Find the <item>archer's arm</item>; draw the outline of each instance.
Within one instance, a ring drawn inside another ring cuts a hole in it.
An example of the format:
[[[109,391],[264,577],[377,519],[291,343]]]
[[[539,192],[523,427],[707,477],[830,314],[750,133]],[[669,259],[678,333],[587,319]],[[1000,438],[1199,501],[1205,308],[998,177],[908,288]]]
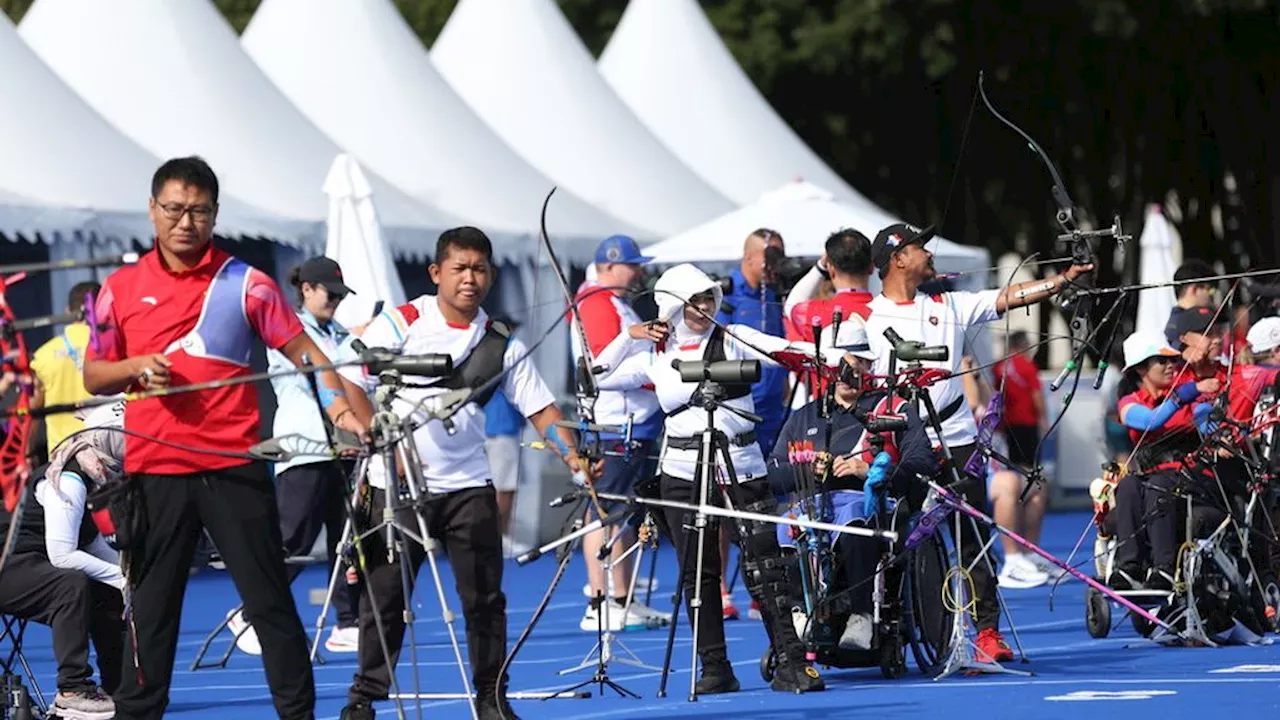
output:
[[[1062,274],[1047,280],[1033,280],[1006,286],[996,298],[996,311],[1002,315],[1010,309],[1027,306],[1041,302],[1060,293],[1067,286],[1083,275],[1092,271],[1094,265],[1072,265]]]

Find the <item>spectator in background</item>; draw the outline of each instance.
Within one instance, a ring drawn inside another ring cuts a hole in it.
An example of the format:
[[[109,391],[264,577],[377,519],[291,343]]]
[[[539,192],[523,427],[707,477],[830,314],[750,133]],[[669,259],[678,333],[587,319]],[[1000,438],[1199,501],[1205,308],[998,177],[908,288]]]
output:
[[[1017,465],[1033,471],[1039,461],[1038,452],[1043,431],[1048,425],[1044,396],[1029,337],[1026,332],[1017,331],[1009,335],[1006,358],[993,367],[996,387],[1004,387],[1004,413],[1000,429],[1006,440],[1010,460]],[[1021,496],[1021,481],[1018,485],[1018,502],[1012,509],[1013,527],[1029,541],[1038,545],[1045,512],[1046,494],[1043,487],[1034,488],[1024,500]],[[1006,567],[1021,566],[1025,569],[1035,569],[1052,578],[1061,570],[1034,553],[1022,553],[1020,547],[1010,551],[1007,545]]]
[[[1280,317],[1271,316],[1263,318],[1248,329],[1247,340],[1251,350],[1254,364],[1270,368],[1280,368]]]
[[[38,408],[48,404],[58,404],[76,402],[90,397],[84,386],[82,375],[85,351],[90,339],[90,327],[82,320],[66,325],[60,333],[37,349],[31,360],[31,368],[35,377],[35,391],[32,398],[32,407]],[[65,438],[85,426],[71,412],[45,417],[47,456],[51,456],[54,450]],[[82,316],[87,296],[98,294],[101,286],[95,282],[83,282],[75,285],[68,294],[66,313]]]
[[[515,497],[520,481],[521,448],[520,437],[526,419],[510,402],[501,391],[494,393],[484,407],[486,440],[485,449],[495,490],[505,554],[511,554],[510,520]]]
[[[1177,321],[1179,316],[1188,310],[1200,307],[1209,307],[1213,305],[1213,296],[1216,290],[1212,281],[1203,283],[1188,283],[1175,286],[1176,300],[1175,305],[1172,309],[1164,333],[1171,347],[1181,350],[1182,346],[1177,330]],[[1207,262],[1192,258],[1183,263],[1175,272],[1173,280],[1177,282],[1213,276],[1216,272]]]
[[[773,229],[761,228],[751,233],[744,242],[743,257],[739,267],[731,272],[716,321],[721,325],[740,324],[776,337],[787,337],[781,299],[772,284],[770,269],[786,256],[783,237]],[[761,378],[751,387],[755,411],[763,420],[756,428],[757,441],[765,457],[769,456],[780,432],[785,416],[788,371],[780,366],[765,364],[761,368]],[[726,578],[722,578],[722,595],[724,619],[738,619],[739,613],[733,603]],[[720,541],[721,551],[721,567],[725,573],[729,573],[729,539],[722,528]],[[754,601],[749,617],[757,619],[759,614]]]

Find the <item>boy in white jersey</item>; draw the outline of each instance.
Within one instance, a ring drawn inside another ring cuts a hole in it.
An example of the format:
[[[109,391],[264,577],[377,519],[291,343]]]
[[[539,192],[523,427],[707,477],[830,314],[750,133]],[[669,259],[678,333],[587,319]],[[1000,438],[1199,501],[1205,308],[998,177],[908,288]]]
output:
[[[400,389],[393,407],[403,418],[422,398],[443,394],[451,387],[476,386],[501,372],[506,373],[496,387],[552,444],[563,449],[562,458],[575,474],[580,468],[572,432],[555,426],[563,417],[520,340],[511,337],[504,326],[490,321],[481,306],[493,282],[494,270],[490,240],[479,229],[466,226],[446,231],[439,239],[430,274],[439,291],[382,313],[367,326],[361,338],[368,347],[386,347],[410,355],[442,353],[452,356],[455,373],[446,378],[413,378],[414,383],[430,387]],[[501,588],[503,561],[498,504],[484,452],[486,394],[474,398],[452,417],[452,432],[438,421],[427,421],[413,432],[429,494],[421,509],[428,531],[447,551],[462,606],[480,720],[516,717],[505,700],[506,678],[497,677],[506,653],[506,599]],[[365,538],[366,576],[378,608],[360,603],[359,665],[342,719],[373,720],[372,701],[387,698],[390,679],[403,642],[405,601],[398,562],[388,565],[381,533]],[[378,522],[386,502],[386,473],[376,457],[368,474],[373,489],[366,517]],[[425,556],[420,545],[409,543],[410,578],[415,578]],[[373,612],[380,613],[391,663],[384,657]],[[403,507],[396,518],[408,527],[418,526],[411,507]],[[370,391],[377,382],[357,368],[348,371]]]
[[[926,367],[938,367],[954,373],[960,373],[967,328],[1000,318],[1007,310],[1036,303],[1056,295],[1077,278],[1093,270],[1093,265],[1072,265],[1063,274],[1048,280],[1034,280],[982,292],[951,292],[929,295],[917,293],[917,287],[935,277],[933,254],[923,247],[934,235],[933,228],[920,229],[898,222],[879,231],[872,245],[872,258],[882,281],[882,292],[869,303],[871,313],[866,323],[869,344],[876,357],[874,371],[878,376],[888,373],[892,346],[884,332],[891,327],[903,340],[921,342],[927,346],[945,346],[950,350],[946,362],[921,362]],[[971,567],[977,596],[977,644],[984,661],[1010,661],[1014,655],[998,630],[999,612],[995,580],[985,560],[973,564],[979,550],[986,545],[986,526],[975,536],[972,523],[963,523],[961,543],[965,564]],[[942,440],[950,449],[957,466],[962,468],[976,449],[977,426],[966,404],[962,377],[954,377],[930,386],[929,396],[942,422]],[[983,482],[966,482],[963,493],[968,502],[981,509],[988,506]],[[937,432],[930,426],[929,437],[937,444]]]

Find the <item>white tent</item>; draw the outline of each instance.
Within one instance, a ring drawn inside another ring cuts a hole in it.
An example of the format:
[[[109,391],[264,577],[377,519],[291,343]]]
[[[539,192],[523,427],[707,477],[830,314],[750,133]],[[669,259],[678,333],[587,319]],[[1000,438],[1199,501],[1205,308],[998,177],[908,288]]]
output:
[[[380,302],[391,307],[406,302],[406,294],[384,242],[376,206],[376,201],[362,168],[351,156],[344,154],[335,158],[323,188],[329,199],[329,209],[325,255],[337,262],[343,270],[343,283],[354,292],[338,306],[334,318],[342,325],[353,328],[371,319]]]
[[[153,232],[146,208],[151,176],[161,162],[114,129],[67,86],[22,41],[7,18],[0,16],[0,95],[7,108],[0,116],[0,233],[34,240],[38,236],[46,240],[98,237],[149,242]],[[226,235],[266,236],[285,242],[295,242],[310,229],[306,225],[275,217],[227,197],[221,207],[217,230]]]
[[[1171,281],[1177,268],[1174,258],[1175,246],[1181,246],[1177,231],[1163,214],[1160,205],[1154,204],[1149,206],[1139,243],[1139,283],[1144,284],[1162,283]],[[1165,287],[1140,291],[1138,301],[1135,331],[1163,333],[1176,300],[1173,288]]]
[[[553,183],[518,156],[467,106],[437,73],[427,53],[390,0],[264,0],[241,37],[242,47],[283,93],[324,132],[365,164],[416,198],[430,203],[482,228],[527,236],[521,246],[501,255],[515,261],[517,249],[534,254],[540,204]],[[618,232],[643,235],[561,189],[548,209],[548,225],[565,257],[586,262],[599,239]],[[563,243],[574,236],[579,242]]]
[[[575,194],[615,217],[658,236],[674,233],[732,209],[728,200],[703,182],[643,126],[600,77],[589,53],[552,0],[460,0],[432,49],[431,57],[442,76],[487,123],[528,162]]]
[[[599,72],[639,119],[687,165],[726,197],[741,205],[752,203],[763,193],[791,180],[805,179],[829,190],[841,201],[855,207],[873,205],[834,173],[778,116],[734,59],[695,0],[632,0],[599,60]]]
[[[29,9],[18,30],[25,41],[72,88],[113,125],[156,156],[201,155],[210,162],[227,191],[280,215],[315,222],[312,243],[319,249],[327,207],[322,187],[330,162],[341,151],[293,107],[242,52],[231,27],[207,0],[131,0],[127,2],[101,2],[97,0],[39,0]],[[439,230],[459,223],[447,214],[413,201],[376,176],[371,178],[393,247],[405,253],[427,252]]]
[[[852,227],[872,239],[878,231],[897,220],[877,209],[853,206],[839,201],[829,192],[806,181],[796,181],[764,194],[753,204],[733,211],[645,248],[645,254],[654,257],[656,263],[739,261],[742,256],[743,242],[750,233],[759,228],[770,228],[782,234],[788,256],[817,258],[823,254],[825,241],[833,231]],[[988,250],[964,246],[938,237],[928,247],[935,254],[938,270],[944,272],[969,272],[990,266]]]

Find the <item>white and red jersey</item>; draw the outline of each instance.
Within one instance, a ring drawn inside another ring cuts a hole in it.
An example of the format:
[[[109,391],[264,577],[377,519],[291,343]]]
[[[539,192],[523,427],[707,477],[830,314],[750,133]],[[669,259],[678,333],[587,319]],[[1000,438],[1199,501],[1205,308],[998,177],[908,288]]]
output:
[[[876,355],[873,373],[884,376],[889,370],[891,344],[883,333],[891,327],[903,340],[920,342],[927,346],[946,346],[949,350],[948,360],[940,362],[924,361],[922,367],[944,369],[954,374],[960,372],[967,331],[971,326],[989,322],[1000,317],[995,307],[999,289],[979,292],[949,292],[929,295],[917,294],[913,300],[899,303],[879,294],[870,302],[871,315],[865,322],[870,348]],[[973,444],[978,433],[975,420],[965,401],[962,377],[954,377],[934,384],[928,389],[936,411],[945,417],[942,424],[944,439],[950,448]],[[931,440],[938,441],[931,426],[928,431]],[[905,363],[900,361],[898,365],[900,371]],[[921,417],[928,416],[921,407]]]
[[[592,358],[596,358],[618,336],[627,333],[629,327],[643,321],[627,302],[598,282],[588,281],[579,287],[575,300]],[[630,417],[633,423],[633,436],[639,439],[654,439],[661,433],[662,413],[651,383],[639,388],[622,390],[601,390],[594,407],[596,422],[602,424],[624,424]],[[582,354],[581,344],[577,332],[571,334],[575,363]],[[636,352],[643,351],[643,346],[636,344]]]

